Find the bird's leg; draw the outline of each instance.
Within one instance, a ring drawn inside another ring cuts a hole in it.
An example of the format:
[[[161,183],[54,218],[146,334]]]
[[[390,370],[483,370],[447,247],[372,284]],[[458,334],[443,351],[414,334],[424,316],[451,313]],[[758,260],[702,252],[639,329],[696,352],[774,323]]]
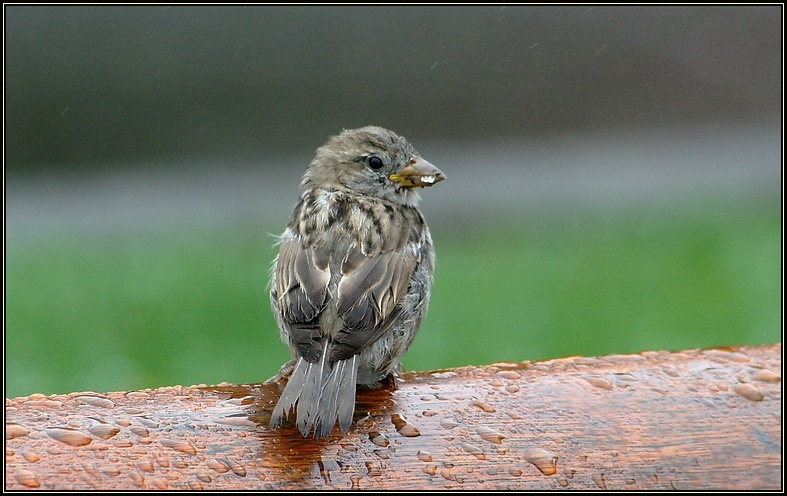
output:
[[[386,389],[396,390],[398,387],[397,380],[398,382],[398,373],[393,372],[384,377],[381,381],[381,386],[386,387]]]
[[[395,372],[393,372],[381,378],[378,382],[370,384],[361,384],[361,386],[367,389],[372,390],[383,388],[391,390],[396,390],[398,387],[397,382],[398,374]]]
[[[289,378],[294,369],[298,359],[293,358],[280,367],[279,372],[275,375],[264,382],[264,383],[268,383],[277,382],[284,378]]]

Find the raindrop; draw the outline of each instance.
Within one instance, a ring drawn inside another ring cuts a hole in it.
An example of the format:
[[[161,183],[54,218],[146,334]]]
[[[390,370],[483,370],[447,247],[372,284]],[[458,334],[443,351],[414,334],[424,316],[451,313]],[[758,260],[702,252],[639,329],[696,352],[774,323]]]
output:
[[[146,428],[138,426],[132,426],[130,429],[131,432],[136,435],[142,437],[149,437],[149,432]]]
[[[490,375],[488,371],[481,367],[478,367],[471,370],[470,373],[475,376],[482,377],[486,377]]]
[[[534,465],[543,474],[547,476],[554,475],[557,471],[557,465],[558,456],[557,456],[542,449],[534,449],[525,453],[524,456],[525,460]]]
[[[521,366],[517,363],[511,362],[496,362],[491,364],[491,367],[506,368],[518,368]]]
[[[750,384],[736,384],[732,389],[738,394],[752,401],[762,401],[764,397],[760,391],[755,387]]]
[[[459,424],[455,421],[450,419],[446,419],[442,421],[441,420],[440,424],[442,428],[449,430],[454,428]]]
[[[181,441],[175,441],[167,439],[160,439],[159,441],[161,445],[171,448],[182,453],[193,455],[197,455],[197,450],[195,446],[187,442]]]
[[[599,474],[594,474],[592,475],[592,479],[597,486],[601,489],[603,490],[607,490],[607,487],[604,474],[602,473],[597,473]]]
[[[432,456],[429,452],[421,450],[422,451],[418,451],[417,456],[420,461],[427,462],[431,462],[432,460]]]
[[[26,461],[30,463],[34,463],[42,459],[37,454],[30,452],[25,452],[21,454],[25,459]]]
[[[496,375],[502,378],[512,380],[517,380],[521,378],[520,374],[514,371],[508,370],[502,370],[504,371],[499,371]]]
[[[107,424],[102,424],[91,427],[87,429],[90,433],[100,438],[104,439],[108,439],[116,435],[120,432],[120,428]]]
[[[461,446],[466,452],[472,455],[481,460],[485,460],[486,457],[483,451],[478,447],[472,444],[468,443],[462,443]]]
[[[711,349],[703,351],[705,355],[712,359],[717,359],[726,361],[730,361],[740,363],[745,363],[750,361],[750,358],[744,354],[737,352],[728,351],[719,349]]]
[[[46,399],[42,399],[38,400],[28,400],[23,402],[26,407],[39,407],[56,408],[58,409],[63,407],[63,403],[59,401],[52,400]]]
[[[51,428],[45,430],[45,434],[54,439],[74,447],[87,445],[92,442],[92,438],[79,431],[75,430],[60,428]]]
[[[163,490],[168,488],[169,484],[167,480],[162,478],[157,478],[152,480],[152,485],[157,489]]]
[[[229,466],[223,461],[218,459],[212,459],[207,462],[207,466],[212,469],[219,473],[225,473],[230,470]]]
[[[143,425],[148,428],[152,429],[156,429],[160,426],[159,425],[158,423],[149,419],[145,417],[135,417],[136,420]]]
[[[662,373],[663,373],[671,377],[679,377],[680,375],[679,371],[675,369],[676,368],[670,366],[664,365],[662,369],[661,368]]]
[[[142,460],[137,463],[137,467],[141,470],[145,472],[152,473],[155,471],[154,466],[152,462],[147,460]]]
[[[241,416],[232,416],[220,418],[215,419],[216,422],[220,424],[239,427],[253,427],[257,425],[256,423],[251,420],[245,415]]]
[[[103,408],[111,408],[115,407],[115,403],[108,399],[96,396],[77,396],[75,399],[80,402],[88,405]]]
[[[106,475],[113,476],[117,476],[121,474],[121,472],[118,468],[114,467],[110,467],[112,468],[105,468],[100,471]]]
[[[29,430],[20,425],[16,424],[7,423],[5,424],[6,434],[6,440],[13,439],[19,437],[26,436],[29,434]]]
[[[209,482],[212,480],[209,475],[204,472],[194,472],[194,477],[195,477],[203,482]]]
[[[136,486],[142,488],[144,487],[145,477],[140,474],[136,472],[131,472],[129,475]]]
[[[484,402],[477,399],[474,399],[470,405],[475,406],[481,409],[485,412],[490,413],[496,412],[496,409],[490,405]]]
[[[367,470],[367,474],[370,476],[378,476],[383,475],[381,471],[374,463],[370,461],[366,461],[365,466]]]
[[[758,381],[772,383],[776,383],[781,381],[781,376],[769,370],[765,369],[760,369],[753,375],[753,379]]]
[[[435,475],[437,472],[437,465],[435,464],[430,464],[425,466],[422,470],[425,474],[430,475]]]
[[[359,475],[355,475],[350,477],[351,483],[351,489],[355,490],[359,490],[361,489],[360,482],[362,480],[363,476]]]
[[[406,437],[415,437],[420,436],[420,432],[415,426],[410,423],[404,418],[398,414],[393,414],[391,417],[392,422],[394,425],[398,433]]]
[[[203,485],[200,481],[196,480],[188,481],[188,485],[189,489],[194,490],[204,490],[204,486]]]
[[[485,426],[481,426],[476,429],[476,433],[484,440],[493,443],[498,444],[502,444],[502,439],[506,438],[504,435]]]
[[[599,377],[586,377],[585,380],[593,386],[603,389],[610,390],[613,388],[612,383],[606,379]]]
[[[222,462],[227,465],[232,472],[241,477],[245,477],[247,474],[246,468],[238,462],[228,459],[218,459]]]
[[[385,435],[377,431],[373,431],[368,434],[370,440],[376,445],[382,447],[387,447],[390,442]]]
[[[15,477],[19,483],[27,487],[36,488],[40,486],[40,483],[37,478],[33,473],[29,471],[24,469],[20,469],[15,473]]]

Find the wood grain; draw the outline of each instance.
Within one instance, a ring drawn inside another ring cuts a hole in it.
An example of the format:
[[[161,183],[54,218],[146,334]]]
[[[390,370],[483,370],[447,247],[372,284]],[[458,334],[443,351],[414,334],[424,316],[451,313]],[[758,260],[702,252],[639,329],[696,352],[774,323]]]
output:
[[[130,392],[34,395],[6,400],[6,489],[209,489],[443,489],[781,490],[782,482],[781,344],[766,346],[617,355],[596,358],[572,357],[541,362],[505,363],[448,370],[404,374],[397,390],[359,391],[354,426],[345,437],[338,434],[318,440],[302,438],[293,426],[273,431],[266,426],[282,385],[268,384],[172,387]]]

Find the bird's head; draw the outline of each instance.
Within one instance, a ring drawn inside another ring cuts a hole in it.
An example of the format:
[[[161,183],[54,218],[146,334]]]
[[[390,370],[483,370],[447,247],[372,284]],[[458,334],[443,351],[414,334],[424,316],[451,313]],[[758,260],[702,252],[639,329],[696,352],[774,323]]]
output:
[[[380,198],[402,204],[416,206],[418,199],[417,188],[430,186],[445,179],[445,175],[436,167],[421,157],[407,140],[393,132],[383,128],[374,126],[367,126],[359,129],[347,130],[332,138],[317,150],[316,155],[305,174],[302,183],[303,188],[319,188]]]

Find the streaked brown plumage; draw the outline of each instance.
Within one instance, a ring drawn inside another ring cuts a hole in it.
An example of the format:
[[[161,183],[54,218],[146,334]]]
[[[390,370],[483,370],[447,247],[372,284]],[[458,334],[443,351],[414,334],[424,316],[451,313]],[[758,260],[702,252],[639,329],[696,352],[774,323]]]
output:
[[[326,436],[338,421],[342,434],[350,428],[354,411],[356,383],[375,388],[383,378],[398,373],[400,356],[405,353],[416,334],[428,305],[435,259],[430,232],[417,206],[419,198],[415,188],[431,185],[444,179],[443,173],[423,159],[405,139],[386,129],[371,126],[343,132],[318,149],[301,182],[303,192],[280,242],[279,253],[274,263],[271,280],[271,305],[283,338],[294,358],[282,367],[275,379],[290,376],[272,415],[271,427],[279,427],[294,406],[297,411],[296,424],[303,435]]]

